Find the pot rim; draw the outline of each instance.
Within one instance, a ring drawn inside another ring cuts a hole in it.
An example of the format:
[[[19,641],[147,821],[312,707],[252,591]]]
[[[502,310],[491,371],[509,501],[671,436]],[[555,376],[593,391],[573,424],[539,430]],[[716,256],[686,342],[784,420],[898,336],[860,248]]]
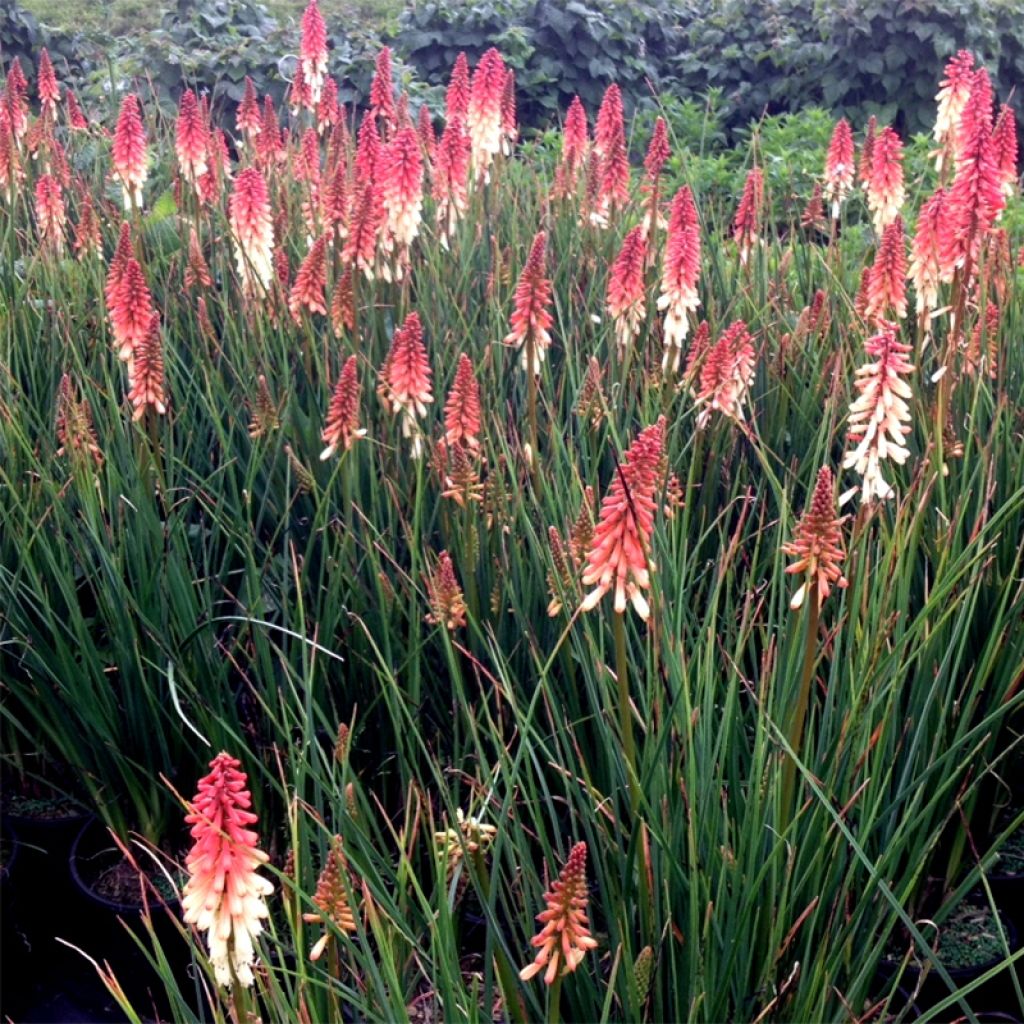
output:
[[[146,910],[146,903],[124,903],[111,899],[96,892],[84,878],[79,870],[79,861],[86,855],[81,848],[87,837],[95,834],[96,826],[102,827],[102,823],[94,816],[89,816],[73,841],[68,858],[69,869],[76,887],[90,900],[100,906],[119,914],[138,914]],[[155,903],[173,911],[180,907],[180,897],[168,897],[154,893],[150,898],[150,906]],[[122,856],[112,843],[109,848],[109,852]],[[105,852],[100,849],[97,853]]]

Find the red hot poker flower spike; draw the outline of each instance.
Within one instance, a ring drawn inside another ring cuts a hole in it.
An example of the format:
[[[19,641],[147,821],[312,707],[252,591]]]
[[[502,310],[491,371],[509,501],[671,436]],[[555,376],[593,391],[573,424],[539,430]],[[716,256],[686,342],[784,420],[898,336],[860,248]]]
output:
[[[843,548],[841,527],[845,518],[836,518],[833,476],[830,467],[824,466],[819,471],[811,502],[797,525],[793,541],[783,544],[782,551],[798,560],[784,570],[789,574],[803,573],[804,581],[791,599],[790,606],[793,610],[801,607],[808,591],[820,606],[829,595],[832,584],[844,589],[848,584],[841,571],[840,564],[845,557]]]
[[[666,421],[664,415],[657,423],[641,432],[627,452],[601,505],[600,516],[587,556],[582,583],[596,588],[586,595],[581,605],[581,611],[593,610],[608,591],[614,591],[614,611],[623,615],[628,601],[645,622],[649,618],[650,607],[642,592],[650,587],[649,568],[654,568],[649,558],[649,548],[654,525],[655,495],[663,453]]]
[[[591,934],[587,913],[586,859],[587,849],[585,842],[579,842],[573,848],[559,877],[544,895],[546,909],[536,916],[543,929],[531,940],[531,944],[539,949],[534,961],[520,971],[520,978],[527,981],[544,970],[544,982],[551,986],[559,976],[576,971],[588,952],[598,946]]]
[[[240,762],[226,753],[220,753],[210,764],[211,772],[198,783],[198,792],[185,819],[195,842],[186,862],[190,877],[183,892],[182,904],[185,921],[206,932],[211,960],[219,985],[230,986],[235,983],[247,987],[255,982],[252,968],[256,955],[254,941],[262,931],[262,921],[269,916],[264,899],[273,892],[272,884],[256,872],[269,859],[258,847],[258,835],[248,827],[256,823],[257,817],[251,811],[251,798]]]

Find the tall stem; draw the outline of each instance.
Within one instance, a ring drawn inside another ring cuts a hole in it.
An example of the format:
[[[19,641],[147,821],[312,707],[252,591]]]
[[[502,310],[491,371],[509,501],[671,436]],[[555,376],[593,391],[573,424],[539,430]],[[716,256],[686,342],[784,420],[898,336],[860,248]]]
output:
[[[639,807],[640,798],[639,783],[636,767],[636,761],[628,678],[628,660],[624,621],[624,614],[613,612],[613,628],[615,643],[619,714],[630,799],[630,808],[635,818]]]
[[[526,343],[528,424],[530,451],[529,467],[531,476],[536,488],[538,477],[537,473],[538,459],[537,402],[537,380],[534,370],[534,361],[536,357],[536,342],[531,329],[527,334]]]
[[[556,977],[549,989],[549,1004],[547,1020],[549,1024],[558,1024],[560,1018],[559,1014],[560,1004],[560,996],[563,977],[561,971]]]
[[[792,818],[797,765],[796,760],[801,753],[805,722],[810,700],[811,682],[816,653],[819,616],[819,607],[817,595],[808,582],[809,598],[802,673],[797,702],[786,739],[793,753],[787,760],[784,768],[782,792],[782,832],[784,833]]]

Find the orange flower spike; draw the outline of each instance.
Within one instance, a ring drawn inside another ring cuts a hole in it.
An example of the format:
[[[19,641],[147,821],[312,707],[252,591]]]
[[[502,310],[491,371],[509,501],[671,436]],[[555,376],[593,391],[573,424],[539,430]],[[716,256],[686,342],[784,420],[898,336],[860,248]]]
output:
[[[133,407],[133,420],[141,419],[149,407],[159,415],[167,414],[167,406],[159,314],[153,313],[150,319],[149,327],[143,338],[135,343],[132,350],[132,359],[129,365],[129,377],[130,387],[128,398]]]
[[[436,160],[437,140],[429,107],[425,103],[420,105],[417,114],[416,132],[427,169],[431,172]]]
[[[617,345],[621,356],[625,353],[634,338],[639,332],[646,314],[644,272],[646,257],[646,245],[643,227],[639,225],[626,234],[621,250],[612,266],[607,289],[606,308],[609,315],[614,319]]]
[[[1016,130],[1016,120],[1012,109],[1003,103],[994,129],[992,143],[994,160],[996,164],[1003,194],[1007,199],[1012,193],[1017,181],[1018,144]]]
[[[752,248],[763,241],[759,237],[761,213],[763,202],[763,173],[760,168],[754,167],[748,173],[733,225],[733,238],[739,249],[741,265],[746,265]]]
[[[444,413],[446,431],[445,440],[450,445],[464,444],[473,449],[479,448],[479,435],[481,427],[480,400],[479,387],[470,358],[463,352],[460,356],[453,385],[446,402]]]
[[[390,240],[402,250],[407,250],[418,234],[421,220],[423,176],[423,164],[419,141],[415,129],[411,127],[405,127],[398,130],[385,156],[382,177],[381,199],[387,219],[387,233]],[[401,278],[401,262],[396,277]]]
[[[122,102],[112,145],[113,174],[122,184],[125,211],[142,207],[142,190],[147,178],[146,155],[146,140],[138,100],[134,94],[128,94]]]
[[[573,846],[568,859],[559,877],[544,895],[546,907],[536,918],[544,927],[530,942],[539,949],[534,961],[520,971],[520,978],[525,982],[544,970],[544,982],[551,986],[558,977],[576,971],[588,952],[599,945],[591,934],[587,915],[586,842],[579,842]]]
[[[457,119],[465,120],[468,113],[470,94],[470,82],[468,60],[464,52],[459,52],[453,67],[451,79],[446,91],[446,121],[450,123]]]
[[[96,214],[90,194],[85,193],[82,197],[78,222],[75,226],[73,245],[77,260],[81,261],[91,254],[101,257],[102,253],[102,244],[99,220]]]
[[[180,101],[176,126],[176,152],[179,168],[186,181],[197,184],[199,179],[207,170],[207,152],[209,144],[209,132],[200,112],[196,94],[190,89],[186,89]]]
[[[938,293],[940,281],[952,279],[953,267],[944,268],[942,260],[943,245],[942,238],[948,227],[945,205],[948,195],[948,190],[939,189],[924,202],[919,212],[912,246],[908,276],[913,284],[915,292],[915,307],[918,317],[923,319],[925,330],[930,333],[930,313],[938,307]]]
[[[324,80],[321,95],[319,101],[316,105],[316,115],[317,131],[322,134],[342,121],[343,115],[339,101],[337,84],[333,78],[327,76]]]
[[[700,271],[701,253],[700,225],[690,186],[682,186],[673,200],[664,255],[660,292],[657,302],[658,309],[664,311],[664,341],[663,372],[678,372],[684,340],[689,330],[688,315],[696,311],[700,304],[696,288]]]
[[[471,143],[471,160],[478,183],[488,183],[490,179],[490,168],[495,157],[501,151],[503,132],[502,110],[505,86],[506,70],[505,64],[498,50],[492,47],[485,52],[473,74],[466,114],[466,124]]]
[[[910,455],[904,440],[911,431],[909,400],[913,393],[903,377],[914,369],[907,357],[913,347],[898,341],[898,325],[881,321],[878,333],[865,342],[865,351],[875,360],[857,369],[855,386],[859,394],[851,406],[848,421],[848,437],[855,447],[844,456],[843,469],[853,469],[863,477],[862,501],[867,502],[874,498],[885,500],[893,495],[893,488],[882,478],[881,463],[887,459],[902,465]]]
[[[264,899],[273,892],[273,885],[256,871],[270,859],[258,847],[258,835],[248,827],[256,823],[246,777],[238,760],[223,752],[210,762],[211,772],[199,781],[197,794],[185,819],[195,842],[185,862],[190,876],[181,897],[185,922],[205,932],[217,982],[227,988],[236,982],[245,988],[254,984],[253,966],[256,955],[254,941],[262,931],[262,921],[269,916]]]
[[[802,606],[809,588],[819,607],[829,595],[833,584],[841,588],[847,587],[848,582],[842,574],[840,564],[845,558],[841,528],[846,517],[836,518],[833,474],[827,465],[819,470],[810,505],[805,510],[795,529],[793,540],[782,545],[782,552],[798,560],[785,569],[786,574],[803,574],[805,579],[791,599],[790,607],[795,610]]]
[[[898,216],[883,231],[882,240],[875,261],[865,272],[869,274],[866,298],[865,317],[870,320],[881,320],[893,313],[898,320],[906,317],[905,281],[907,274],[907,266],[903,222]]]
[[[326,25],[317,5],[317,0],[310,0],[301,18],[300,63],[308,90],[312,108],[320,102],[327,69],[328,55]]]
[[[460,118],[455,118],[447,123],[437,149],[433,181],[433,194],[436,204],[436,217],[441,245],[447,250],[457,225],[468,209],[468,187],[471,145],[470,139]]]
[[[65,236],[66,212],[60,183],[51,174],[43,174],[36,180],[35,197],[35,212],[41,244],[58,257],[63,254],[65,247]]]
[[[80,107],[74,92],[70,88],[66,90],[65,102],[66,102],[68,124],[71,131],[83,131],[88,130],[89,125]]]
[[[585,169],[590,145],[587,118],[582,103],[578,95],[573,98],[567,112],[562,134],[562,149],[560,162],[556,170],[555,181],[552,195],[554,199],[561,199],[575,193],[578,187],[581,175]]]
[[[43,112],[55,117],[57,105],[60,99],[60,91],[52,63],[47,50],[44,46],[39,54],[37,87],[40,101]]]
[[[342,851],[340,836],[335,836],[317,883],[313,901],[319,913],[303,913],[303,921],[312,924],[330,922],[341,931],[351,934],[356,932],[358,928],[348,897],[344,877],[348,871],[347,861]],[[322,955],[331,938],[331,932],[326,930],[310,951],[310,960],[315,963]]]
[[[952,227],[949,233],[943,259],[945,265],[963,266],[976,263],[982,238],[994,224],[1005,204],[1003,182],[993,143],[992,104],[992,90],[986,69],[982,68],[975,75],[970,96],[962,111],[957,139],[956,176],[950,192],[948,205]]]
[[[650,607],[642,592],[650,587],[649,568],[654,568],[649,559],[649,548],[654,525],[655,495],[664,449],[666,420],[663,415],[657,423],[641,432],[623,457],[601,506],[600,515],[588,552],[581,583],[595,588],[583,598],[580,611],[591,611],[610,590],[614,590],[614,611],[623,615],[628,601],[645,622],[649,617]]]
[[[237,176],[229,202],[229,213],[238,274],[242,282],[243,292],[248,298],[261,297],[270,287],[273,277],[273,258],[274,242],[270,203],[266,182],[261,172],[255,167],[244,168]]]
[[[238,130],[250,143],[262,131],[262,118],[254,84],[250,76],[246,76],[242,101],[239,105],[236,115],[236,126]]]
[[[516,289],[514,310],[510,319],[512,329],[503,342],[520,350],[522,370],[538,375],[551,342],[549,330],[553,322],[550,310],[552,295],[551,281],[545,275],[546,251],[546,233],[540,230],[534,238],[529,255],[521,273]],[[532,335],[533,344],[533,365],[529,367],[527,338]]]
[[[625,206],[629,200],[629,186],[630,176],[625,137],[625,126],[621,93],[617,84],[612,83],[605,92],[596,122],[593,154],[597,161],[597,192],[590,219],[595,226],[606,227],[612,212]]]
[[[5,106],[9,125],[16,141],[20,141],[28,129],[28,105],[26,99],[27,81],[21,68],[19,58],[15,56],[7,75],[5,92],[2,99]]]
[[[326,255],[327,235],[322,235],[314,243],[301,265],[289,294],[288,303],[289,310],[295,322],[301,325],[303,308],[311,315],[315,313],[328,314],[325,298],[326,278]]]
[[[19,155],[16,138],[12,129],[8,115],[2,104],[0,104],[0,189],[8,203],[13,201],[15,190],[24,177],[24,172]]]
[[[422,326],[418,313],[412,311],[394,335],[391,348],[382,372],[383,393],[386,406],[393,412],[402,414],[402,435],[413,439],[411,457],[416,459],[422,456],[423,442],[415,420],[426,417],[427,407],[434,400],[431,389],[432,373],[423,339]]]
[[[890,126],[886,126],[874,141],[871,154],[870,173],[867,184],[867,202],[872,215],[876,235],[881,236],[886,226],[894,221],[899,214],[905,199],[902,159],[903,144],[898,135]]]
[[[975,69],[975,58],[970,51],[960,50],[946,65],[936,98],[938,108],[933,133],[937,145],[936,158],[936,168],[941,176],[951,150],[955,151],[955,142],[960,118],[969,97]]]
[[[466,607],[462,591],[455,574],[454,567],[449,553],[445,550],[440,553],[437,566],[427,579],[428,594],[431,611],[425,618],[428,623],[436,625],[444,625],[450,632],[466,625]]]
[[[129,256],[112,292],[112,303],[107,307],[119,359],[126,361],[130,360],[140,345],[144,343],[149,333],[155,311],[150,293],[141,267],[137,260]]]
[[[716,344],[708,351],[701,368],[699,389],[696,398],[697,405],[703,407],[697,419],[698,429],[706,426],[714,409],[737,422],[744,421],[743,401],[753,381],[755,354],[751,337],[743,321],[736,321],[730,325]]]
[[[380,185],[371,178],[365,181],[362,190],[354,201],[351,221],[342,255],[342,262],[361,271],[368,280],[374,280],[378,229],[383,215],[383,209],[380,199]]]
[[[849,196],[853,186],[855,168],[854,157],[854,144],[851,126],[847,118],[842,118],[835,126],[827,152],[824,179],[823,199],[831,204],[831,215],[833,220],[838,220],[841,203]]]
[[[118,242],[109,265],[105,286],[105,300],[108,311],[117,303],[120,284],[124,274],[128,261],[134,257],[130,225],[127,221],[123,221],[120,229]]]
[[[257,162],[264,171],[269,173],[277,163],[284,159],[284,146],[276,112],[271,99],[268,95],[264,100],[260,132],[254,136],[253,144]]]
[[[359,408],[360,402],[357,357],[353,355],[346,360],[333,392],[322,437],[327,446],[320,454],[321,461],[328,459],[340,448],[344,451],[348,451],[356,440],[365,436],[367,431],[359,426]]]
[[[379,118],[386,131],[391,129],[396,124],[396,113],[394,101],[394,90],[392,76],[391,49],[383,46],[376,59],[375,73],[371,83],[370,98],[370,111],[374,118]]]

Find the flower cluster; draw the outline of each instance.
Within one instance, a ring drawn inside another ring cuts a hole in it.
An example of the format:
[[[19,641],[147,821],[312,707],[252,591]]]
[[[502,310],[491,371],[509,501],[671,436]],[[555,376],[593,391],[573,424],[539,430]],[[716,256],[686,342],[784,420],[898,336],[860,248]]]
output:
[[[224,751],[210,762],[210,773],[199,781],[197,794],[186,817],[194,843],[186,861],[189,877],[181,897],[185,922],[206,933],[212,966],[219,984],[251,986],[254,981],[255,942],[268,915],[265,898],[273,892],[273,884],[256,872],[269,859],[258,847],[258,836],[250,828],[258,819],[250,810],[252,801],[240,762]]]

